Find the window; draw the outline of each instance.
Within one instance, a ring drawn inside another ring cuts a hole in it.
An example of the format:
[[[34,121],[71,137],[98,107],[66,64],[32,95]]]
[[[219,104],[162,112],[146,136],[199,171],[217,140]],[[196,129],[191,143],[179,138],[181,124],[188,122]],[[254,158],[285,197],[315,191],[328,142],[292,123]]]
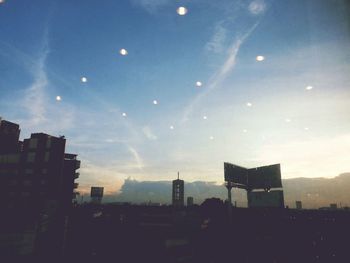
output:
[[[26,181],[23,181],[23,185],[26,186],[31,186],[32,184],[32,182],[28,180],[24,180]]]
[[[26,175],[33,174],[33,169],[25,169],[25,173]]]
[[[47,149],[51,148],[51,145],[52,141],[51,137],[48,137],[46,143],[46,148],[49,148]]]
[[[30,193],[28,192],[23,192],[20,194],[24,197],[29,197],[30,195]]]
[[[19,161],[19,155],[17,154],[7,154],[5,155],[0,155],[0,163],[18,163]]]
[[[42,174],[47,174],[47,168],[43,168],[42,170]]]
[[[38,139],[36,138],[31,138],[29,142],[29,149],[36,149],[38,144]]]
[[[11,180],[9,183],[10,186],[13,186],[17,184],[17,181],[15,180]]]
[[[35,161],[36,152],[35,154],[35,152],[31,152],[27,154],[27,162],[31,163]]]
[[[45,152],[44,161],[47,162],[49,161],[50,153],[51,152]]]

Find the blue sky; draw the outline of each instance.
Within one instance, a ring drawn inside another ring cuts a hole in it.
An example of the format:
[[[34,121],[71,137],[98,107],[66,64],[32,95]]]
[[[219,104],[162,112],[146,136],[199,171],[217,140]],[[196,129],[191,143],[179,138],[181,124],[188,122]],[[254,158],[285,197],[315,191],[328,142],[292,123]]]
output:
[[[262,0],[242,1],[236,0],[210,1],[131,0],[115,1],[68,1],[49,0],[23,1],[7,0],[0,3],[0,114],[3,118],[21,124],[23,139],[33,132],[44,132],[54,135],[65,135],[67,139],[67,150],[78,154],[82,161],[80,190],[85,191],[92,185],[106,186],[106,192],[117,192],[126,177],[141,180],[172,180],[178,171],[186,181],[223,181],[223,162],[227,161],[249,167],[281,162],[283,178],[304,177],[334,177],[340,173],[350,171],[350,73],[350,37],[349,4],[344,1],[267,1]],[[182,6],[187,8],[187,15],[179,15],[176,10]],[[120,49],[127,49],[127,56],[120,55]],[[264,60],[258,61],[256,56],[263,56]],[[199,87],[195,86],[197,81],[203,84]],[[81,82],[83,76],[88,82]]]

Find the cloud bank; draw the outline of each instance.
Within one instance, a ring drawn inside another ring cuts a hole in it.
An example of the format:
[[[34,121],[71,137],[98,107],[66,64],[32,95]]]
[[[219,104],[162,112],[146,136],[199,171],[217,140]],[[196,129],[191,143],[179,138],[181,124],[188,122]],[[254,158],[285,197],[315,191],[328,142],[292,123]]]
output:
[[[304,178],[282,179],[285,201],[285,205],[295,209],[295,200],[302,200],[304,208],[317,208],[327,206],[332,202],[344,206],[350,206],[350,195],[348,190],[350,186],[350,173],[344,173],[332,178]],[[171,204],[172,181],[138,181],[129,178],[125,180],[119,192],[113,195],[107,195],[104,199],[105,202],[119,202],[146,203],[150,202],[154,203]],[[196,181],[194,182],[185,182],[185,201],[188,196],[194,197],[195,204],[201,204],[207,198],[217,197],[223,200],[227,200],[227,191],[224,186],[213,182]],[[237,201],[237,206],[242,207],[247,207],[247,196],[244,190],[233,189],[232,195],[233,201]]]

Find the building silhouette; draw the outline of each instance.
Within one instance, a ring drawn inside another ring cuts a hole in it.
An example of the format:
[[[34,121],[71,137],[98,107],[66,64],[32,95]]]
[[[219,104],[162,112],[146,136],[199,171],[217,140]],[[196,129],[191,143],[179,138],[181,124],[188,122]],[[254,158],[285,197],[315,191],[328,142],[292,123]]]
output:
[[[194,204],[194,198],[190,196],[188,197],[187,198],[187,206],[193,206]]]
[[[179,171],[178,173],[178,178],[172,182],[172,205],[176,207],[183,207],[184,205],[184,181],[179,179]]]
[[[30,138],[19,141],[20,125],[3,120],[0,121],[0,207],[6,216],[1,219],[14,228],[7,235],[11,237],[13,247],[7,247],[9,244],[0,244],[0,254],[5,251],[11,251],[15,254],[41,254],[54,255],[62,252],[63,234],[67,218],[70,212],[75,194],[74,190],[78,185],[75,181],[80,175],[75,171],[81,166],[76,154],[65,153],[66,140],[63,136],[57,137],[42,133],[33,133]],[[27,244],[22,244],[24,232],[26,236]]]
[[[301,210],[302,208],[302,201],[296,201],[296,209]]]
[[[231,190],[234,188],[244,189],[247,193],[248,207],[275,207],[284,208],[284,195],[282,189],[277,189],[282,187],[280,164],[276,164],[251,168],[247,168],[226,162],[224,162],[224,171],[225,185],[228,191],[229,214],[231,214],[232,200]]]
[[[101,204],[102,202],[103,195],[104,189],[104,187],[93,187],[95,186],[91,187],[90,198],[91,196],[91,203],[96,204]]]
[[[19,142],[19,138],[20,132],[19,125],[5,120],[2,120],[0,116],[0,154],[5,154],[14,153],[18,152],[21,146],[21,142]]]

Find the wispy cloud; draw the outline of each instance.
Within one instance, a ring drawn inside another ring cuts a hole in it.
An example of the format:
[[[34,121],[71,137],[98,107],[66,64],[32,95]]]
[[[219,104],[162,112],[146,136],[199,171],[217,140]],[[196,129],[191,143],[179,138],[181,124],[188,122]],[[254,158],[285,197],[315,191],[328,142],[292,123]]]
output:
[[[29,122],[31,126],[36,126],[41,124],[46,121],[46,111],[47,113],[46,104],[47,98],[45,90],[48,84],[48,79],[45,70],[45,62],[49,51],[46,46],[42,53],[34,70],[33,71],[33,76],[34,80],[32,84],[28,87],[25,93],[23,101],[23,106],[27,111],[30,115]]]
[[[136,149],[130,146],[128,147],[130,148],[128,148],[130,152],[133,156],[134,158],[138,169],[142,170],[143,166],[144,168],[144,163],[138,152],[137,153]]]
[[[24,90],[17,100],[15,101],[18,106],[13,114],[21,117],[15,121],[19,122],[24,130],[29,130],[33,132],[40,130],[44,132],[56,134],[57,132],[61,132],[72,125],[75,111],[73,106],[65,105],[65,110],[52,103],[54,97],[50,95],[50,90],[52,87],[48,76],[47,59],[50,53],[49,42],[49,31],[47,26],[44,31],[40,51],[35,50],[33,53],[39,53],[36,57],[26,53],[15,47],[4,42],[0,42],[1,45],[7,49],[9,56],[0,51],[0,55],[4,55],[23,68],[23,70],[31,74],[33,80]]]
[[[251,2],[248,7],[249,12],[254,15],[258,15],[264,13],[266,9],[266,5],[264,1],[262,0],[255,0]]]
[[[247,38],[248,38],[258,25],[260,23],[255,23],[249,30],[242,35],[236,38],[232,43],[228,50],[228,54],[224,62],[221,66],[212,76],[209,80],[207,87],[204,91],[196,96],[187,106],[184,111],[181,123],[185,123],[189,118],[194,109],[200,102],[206,96],[215,89],[219,87],[221,83],[225,80],[229,72],[232,71],[236,63],[236,58],[240,48]]]
[[[47,101],[46,88],[49,84],[48,78],[46,72],[46,62],[49,52],[50,52],[48,42],[48,29],[46,28],[43,35],[43,41],[39,56],[35,58],[23,52],[14,46],[2,41],[0,43],[2,47],[0,53],[3,56],[7,57],[20,66],[32,76],[33,80],[25,90],[23,97],[18,105],[23,107],[28,117],[25,122],[33,127],[44,123],[47,119],[46,114],[47,110],[45,101]]]
[[[168,4],[172,3],[172,1],[170,0],[131,0],[132,4],[139,6],[143,8],[148,12],[152,14],[156,13],[158,10],[160,8]]]
[[[225,48],[225,42],[227,39],[227,29],[221,24],[223,23],[218,23],[216,26],[214,31],[215,31],[211,39],[205,46],[206,50],[210,52],[219,53],[223,52]]]
[[[147,139],[152,140],[156,140],[157,138],[157,136],[153,133],[152,129],[148,126],[144,126],[142,129],[143,134],[145,135]]]
[[[24,125],[32,128],[37,127],[44,124],[47,120],[48,102],[47,89],[49,82],[47,75],[46,68],[46,61],[49,53],[48,28],[44,30],[42,49],[39,56],[35,61],[35,63],[31,66],[26,69],[31,72],[33,77],[33,81],[25,91],[24,93],[24,97],[21,104],[25,110],[29,115],[27,119],[24,121]]]

